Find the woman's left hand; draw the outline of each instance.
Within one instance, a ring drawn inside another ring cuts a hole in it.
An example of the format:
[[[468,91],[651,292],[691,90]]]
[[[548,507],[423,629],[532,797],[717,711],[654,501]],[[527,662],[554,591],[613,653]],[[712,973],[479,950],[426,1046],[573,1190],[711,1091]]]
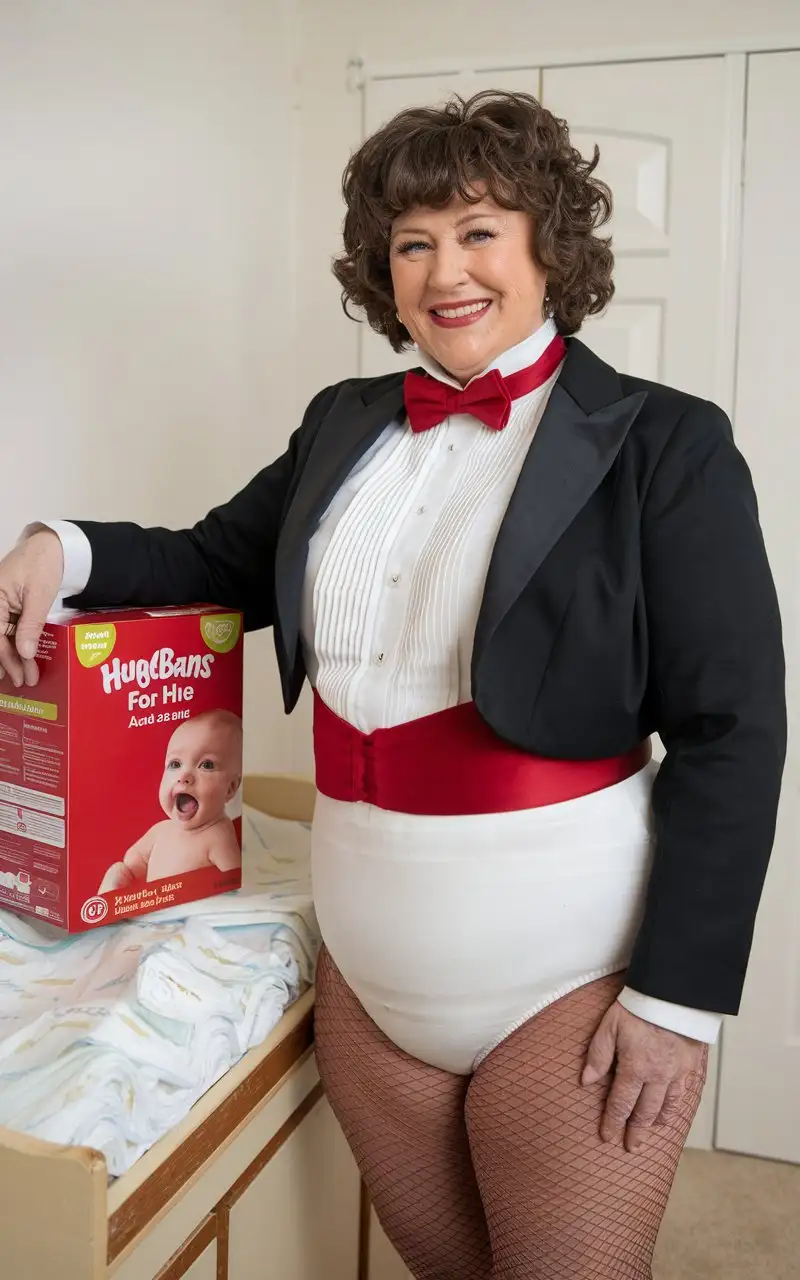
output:
[[[604,1017],[590,1044],[581,1083],[586,1086],[595,1084],[609,1075],[616,1059],[616,1066],[602,1118],[600,1136],[605,1143],[623,1139],[626,1150],[633,1153],[641,1150],[649,1140],[653,1126],[666,1123],[681,1111],[687,1090],[703,1070],[706,1045],[639,1018],[615,1001]]]

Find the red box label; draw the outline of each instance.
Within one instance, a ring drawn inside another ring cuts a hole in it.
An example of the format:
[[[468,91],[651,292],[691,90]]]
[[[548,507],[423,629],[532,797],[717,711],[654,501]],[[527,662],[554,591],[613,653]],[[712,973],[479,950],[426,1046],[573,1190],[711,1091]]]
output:
[[[0,681],[0,906],[35,915],[74,932],[238,887],[241,883],[242,677],[242,621],[239,613],[199,606],[183,610],[121,611],[77,615],[47,625],[39,649],[40,682],[32,689],[17,690],[7,677]]]

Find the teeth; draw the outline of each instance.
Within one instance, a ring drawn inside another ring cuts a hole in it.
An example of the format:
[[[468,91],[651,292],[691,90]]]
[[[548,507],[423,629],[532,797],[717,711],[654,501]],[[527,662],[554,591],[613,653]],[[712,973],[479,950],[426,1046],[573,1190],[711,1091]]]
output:
[[[477,313],[485,309],[490,305],[488,301],[482,302],[460,307],[448,308],[434,308],[434,313],[445,318],[455,318]]]

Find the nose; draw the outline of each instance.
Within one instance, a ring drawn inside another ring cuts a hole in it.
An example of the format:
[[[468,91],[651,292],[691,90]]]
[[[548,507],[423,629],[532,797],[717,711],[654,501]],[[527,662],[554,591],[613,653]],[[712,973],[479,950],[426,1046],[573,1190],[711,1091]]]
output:
[[[430,254],[428,259],[430,266],[428,281],[429,291],[440,301],[449,300],[453,293],[469,281],[468,260],[467,252],[455,241],[447,239],[440,242]]]
[[[189,786],[193,784],[194,780],[194,772],[189,768],[184,768],[180,773],[179,778],[179,782],[183,785]]]

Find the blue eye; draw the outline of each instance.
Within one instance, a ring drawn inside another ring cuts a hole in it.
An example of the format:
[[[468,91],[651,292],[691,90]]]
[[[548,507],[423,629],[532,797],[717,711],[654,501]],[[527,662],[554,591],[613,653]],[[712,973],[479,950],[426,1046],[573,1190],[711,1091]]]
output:
[[[177,770],[181,768],[181,764],[180,760],[173,759],[168,762],[167,768],[171,770]]]
[[[483,244],[496,238],[496,232],[489,229],[472,228],[463,238],[464,242],[469,242],[475,245]],[[416,241],[409,240],[401,243],[396,246],[395,252],[405,257],[431,247],[428,242],[418,240]]]
[[[213,771],[216,767],[214,761],[207,759],[202,761],[200,767],[201,770],[209,771]]]

